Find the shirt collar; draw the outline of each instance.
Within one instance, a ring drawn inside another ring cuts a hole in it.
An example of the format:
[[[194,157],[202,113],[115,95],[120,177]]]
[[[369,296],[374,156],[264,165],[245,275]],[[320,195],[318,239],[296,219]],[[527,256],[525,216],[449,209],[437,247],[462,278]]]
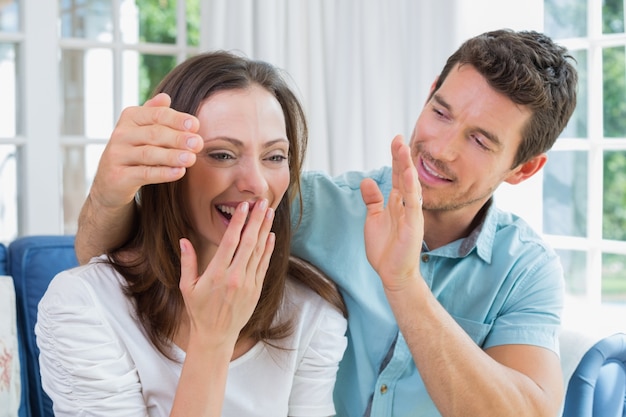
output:
[[[493,249],[493,245],[497,228],[497,210],[493,202],[493,198],[490,198],[479,212],[477,216],[482,216],[482,219],[478,221],[477,225],[467,237],[461,240],[458,252],[458,256],[465,257],[475,248],[479,257],[487,263],[491,263]]]
[[[431,252],[423,241],[423,250],[429,252],[433,255],[455,258],[460,258],[468,256],[475,247],[477,254],[485,263],[491,263],[493,248],[498,221],[498,210],[493,202],[493,198],[490,198],[477,215],[477,224],[468,236],[443,246]]]

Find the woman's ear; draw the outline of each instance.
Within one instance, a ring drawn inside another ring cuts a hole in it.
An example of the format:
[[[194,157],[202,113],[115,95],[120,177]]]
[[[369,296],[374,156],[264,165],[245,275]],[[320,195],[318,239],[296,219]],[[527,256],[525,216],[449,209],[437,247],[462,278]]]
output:
[[[543,168],[548,159],[546,153],[541,154],[536,156],[512,170],[510,174],[506,177],[504,181],[508,183],[513,185],[518,184],[533,176],[536,173]]]

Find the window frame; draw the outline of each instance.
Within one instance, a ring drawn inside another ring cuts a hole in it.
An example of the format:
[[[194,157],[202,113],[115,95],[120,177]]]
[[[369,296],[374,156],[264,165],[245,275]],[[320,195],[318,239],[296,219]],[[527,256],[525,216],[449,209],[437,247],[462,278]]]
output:
[[[602,276],[603,269],[602,258],[604,254],[626,255],[626,242],[602,238],[603,223],[603,184],[604,152],[609,151],[626,151],[626,138],[604,138],[603,65],[603,50],[612,47],[626,47],[626,33],[616,34],[602,34],[602,0],[587,0],[587,22],[588,32],[586,37],[562,39],[554,39],[571,51],[587,51],[587,84],[588,99],[587,122],[587,138],[560,137],[550,152],[573,151],[582,151],[587,153],[587,201],[586,206],[587,214],[586,237],[579,237],[545,234],[545,238],[552,247],[558,250],[572,250],[584,252],[586,257],[585,290],[582,300],[592,306],[602,306]]]
[[[18,50],[16,66],[17,72],[16,135],[12,137],[0,137],[0,145],[16,145],[17,163],[18,217],[17,236],[48,234],[73,234],[75,230],[64,225],[63,214],[63,150],[68,147],[106,144],[108,138],[89,138],[79,135],[61,135],[60,109],[63,105],[60,84],[60,55],[63,50],[87,50],[91,48],[111,49],[113,56],[114,116],[116,121],[122,109],[122,77],[121,56],[126,51],[175,56],[178,63],[202,49],[202,45],[194,46],[187,45],[186,1],[177,1],[177,40],[175,44],[126,43],[122,41],[119,29],[119,19],[117,15],[123,0],[111,0],[113,12],[114,34],[111,42],[101,42],[85,39],[60,37],[58,20],[60,12],[59,1],[21,0],[19,4],[20,26],[16,33],[0,32],[0,41],[14,43]],[[201,13],[208,9],[207,0],[201,0]]]

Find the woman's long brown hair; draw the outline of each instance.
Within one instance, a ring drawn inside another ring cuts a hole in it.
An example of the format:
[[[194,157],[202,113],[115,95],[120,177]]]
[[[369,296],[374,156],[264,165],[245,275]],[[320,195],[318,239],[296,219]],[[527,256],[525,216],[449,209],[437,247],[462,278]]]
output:
[[[333,284],[314,268],[303,268],[300,262],[290,260],[291,218],[291,202],[297,195],[300,199],[300,175],[305,153],[308,131],[303,108],[280,71],[268,63],[252,60],[224,51],[216,51],[189,58],[168,74],[157,87],[154,93],[164,92],[170,95],[172,109],[196,115],[202,102],[217,91],[247,88],[256,83],[271,93],[279,102],[285,117],[287,135],[290,145],[289,157],[290,183],[287,192],[277,207],[272,229],[276,235],[276,242],[259,301],[249,321],[241,331],[239,337],[270,342],[288,335],[291,328],[289,320],[276,324],[275,318],[283,299],[287,273],[311,288],[346,314],[342,300]],[[183,202],[181,181],[142,186],[136,197],[137,217],[136,228],[127,242],[108,253],[109,260],[117,271],[127,280],[127,293],[134,300],[137,315],[156,347],[167,356],[169,343],[176,333],[184,307],[182,295],[179,289],[180,273],[180,238],[189,236],[194,227]]]

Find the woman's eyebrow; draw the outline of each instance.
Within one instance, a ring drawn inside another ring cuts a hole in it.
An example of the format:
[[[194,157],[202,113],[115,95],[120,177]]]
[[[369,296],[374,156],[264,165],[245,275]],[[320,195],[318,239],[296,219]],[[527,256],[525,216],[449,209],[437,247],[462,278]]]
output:
[[[215,141],[220,140],[228,142],[237,147],[243,147],[245,146],[244,142],[238,139],[225,136],[220,136],[211,138],[203,140],[207,144]],[[270,147],[278,143],[284,143],[282,142],[288,143],[287,139],[283,137],[275,139],[263,143],[263,147]]]

